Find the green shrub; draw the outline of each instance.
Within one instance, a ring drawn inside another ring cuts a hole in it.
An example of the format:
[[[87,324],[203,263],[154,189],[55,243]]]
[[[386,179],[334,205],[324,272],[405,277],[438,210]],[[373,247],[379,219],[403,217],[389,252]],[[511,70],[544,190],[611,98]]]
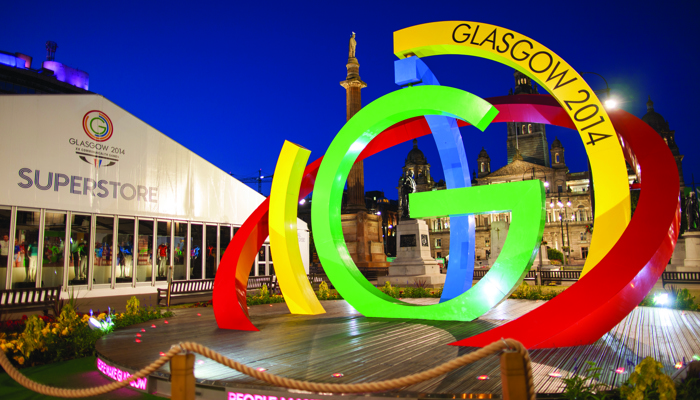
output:
[[[548,248],[547,250],[547,254],[550,261],[555,260],[560,261],[558,262],[563,263],[564,259],[563,253],[553,248]]]
[[[268,285],[262,285],[261,290],[260,288],[259,296],[263,298],[267,298],[270,296],[268,287],[266,286]]]
[[[432,297],[429,289],[422,287],[406,287],[403,291],[402,297],[409,298],[425,298]]]
[[[246,300],[248,306],[255,305],[266,304],[281,303],[285,301],[283,295],[268,295],[266,296],[259,295],[255,296],[248,296]]]
[[[540,300],[550,300],[557,296],[560,292],[550,289],[546,289],[542,286],[532,286],[524,282],[510,295],[510,298],[515,299]]]
[[[329,298],[330,296],[330,291],[327,284],[323,281],[322,281],[319,286],[317,297],[320,300],[325,300]]]
[[[398,298],[400,295],[398,288],[394,288],[392,287],[390,282],[386,281],[384,286],[378,289],[388,296],[395,298]]]
[[[620,391],[622,399],[638,400],[645,399],[671,400],[676,399],[676,389],[673,380],[668,376],[662,372],[663,365],[652,357],[648,357],[635,367],[635,371],[631,374],[629,380],[621,386]]]
[[[574,400],[591,400],[604,399],[606,394],[600,392],[605,389],[605,385],[599,382],[601,368],[596,366],[594,362],[587,361],[588,367],[586,371],[582,374],[575,374],[567,378],[563,378],[565,389],[563,393],[564,398]]]
[[[687,310],[694,311],[698,310],[698,304],[695,303],[695,297],[690,294],[689,290],[685,288],[679,289],[673,286],[669,286],[665,291],[669,298],[667,304],[657,304],[656,300],[658,293],[651,293],[646,296],[639,305],[649,307],[663,307],[682,310]]]
[[[677,393],[677,400],[695,400],[700,399],[700,379],[695,377],[691,377],[685,379],[679,383],[676,387]]]

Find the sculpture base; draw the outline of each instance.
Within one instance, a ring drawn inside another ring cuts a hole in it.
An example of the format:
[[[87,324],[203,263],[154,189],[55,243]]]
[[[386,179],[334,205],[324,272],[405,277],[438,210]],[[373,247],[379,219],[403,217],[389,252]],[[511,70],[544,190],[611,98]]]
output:
[[[344,238],[349,252],[352,259],[358,268],[385,268],[389,266],[384,251],[384,245],[382,236],[381,217],[373,214],[369,214],[365,211],[361,211],[357,213],[341,215],[341,220]]]
[[[692,271],[697,271],[700,267],[700,231],[687,231],[683,236],[685,243],[685,258],[683,264],[686,270],[681,272]],[[691,270],[687,270],[687,268],[692,268]]]
[[[438,262],[430,256],[429,236],[427,224],[422,220],[403,220],[397,225],[398,245],[398,253],[396,258],[389,267],[389,276],[378,277],[378,285],[383,285],[388,281],[393,286],[423,286],[431,288],[442,287],[445,282],[445,275],[441,274]]]
[[[684,266],[684,261],[686,257],[685,240],[683,236],[678,238],[678,239],[671,258],[669,265],[667,268],[668,271],[673,271],[672,267],[680,267]]]

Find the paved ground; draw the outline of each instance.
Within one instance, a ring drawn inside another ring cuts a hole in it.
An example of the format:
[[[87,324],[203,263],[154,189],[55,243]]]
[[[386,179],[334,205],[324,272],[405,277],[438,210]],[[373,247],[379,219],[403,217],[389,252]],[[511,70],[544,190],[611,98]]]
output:
[[[236,360],[255,368],[262,367],[273,373],[292,378],[317,382],[346,383],[396,378],[428,369],[475,349],[446,345],[457,340],[474,335],[518,317],[545,303],[541,301],[511,300],[505,301],[475,321],[427,321],[363,317],[344,301],[322,301],[327,313],[318,315],[291,315],[285,304],[250,306],[251,319],[260,332],[248,332],[217,329],[212,308],[191,308],[178,310],[168,324],[157,322],[154,330],[149,323],[122,329],[100,340],[96,347],[100,356],[127,369],[137,370],[153,361],[161,351],[167,351],[171,344],[186,341],[198,342]],[[611,386],[618,386],[628,378],[629,371],[645,357],[652,356],[663,364],[665,373],[673,375],[675,362],[687,360],[700,353],[700,312],[684,312],[677,310],[639,307],[593,345],[554,349],[535,350],[531,352],[537,393],[558,393],[564,389],[563,380],[549,375],[556,373],[566,377],[585,367],[585,361],[594,361],[601,369],[601,382]],[[500,395],[500,368],[498,357],[489,357],[476,363],[423,383],[387,393],[398,395],[420,394],[439,396],[467,393],[482,393]],[[239,387],[263,387],[267,385],[197,355],[195,377],[204,385]],[[413,304],[428,305],[438,300],[432,299],[406,299]],[[138,344],[134,339],[141,328],[145,329]],[[485,381],[475,379],[482,374],[492,378]],[[159,371],[167,376],[169,367],[165,366]],[[345,375],[339,379],[330,376],[337,372]],[[625,373],[616,373],[617,368],[624,368]]]

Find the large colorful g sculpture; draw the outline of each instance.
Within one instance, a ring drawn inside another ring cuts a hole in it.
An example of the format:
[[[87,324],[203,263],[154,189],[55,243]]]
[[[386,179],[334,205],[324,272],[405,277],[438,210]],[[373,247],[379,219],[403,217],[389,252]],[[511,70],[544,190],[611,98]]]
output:
[[[544,191],[538,180],[470,188],[463,182],[443,191],[411,194],[411,217],[472,215],[476,213],[512,211],[512,224],[503,252],[492,269],[472,288],[460,281],[450,299],[434,306],[415,307],[383,295],[363,278],[349,256],[340,228],[340,193],[353,163],[391,146],[444,128],[442,122],[448,125],[445,131],[455,132],[448,118],[455,118],[462,126],[470,123],[483,130],[489,122],[527,122],[551,124],[576,129],[581,136],[595,177],[596,229],[582,279],[553,300],[514,321],[453,344],[479,347],[502,337],[513,337],[531,348],[561,347],[593,343],[620,321],[644,298],[662,273],[676,243],[680,216],[677,171],[672,155],[659,135],[639,119],[619,109],[608,115],[585,81],[562,59],[542,45],[516,32],[483,23],[450,21],[421,25],[394,32],[395,53],[400,59],[445,54],[460,54],[484,57],[505,64],[525,73],[553,94],[510,96],[482,100],[461,90],[431,85],[407,88],[389,94],[366,106],[343,127],[324,157],[306,167],[286,168],[281,157],[277,167],[295,171],[291,174],[301,178],[297,197],[290,186],[266,201],[247,219],[226,250],[216,277],[214,299],[216,319],[221,328],[255,330],[247,315],[245,296],[248,273],[257,251],[269,233],[274,251],[273,231],[287,229],[271,218],[268,226],[268,210],[273,201],[288,205],[314,191],[312,213],[314,238],[324,269],[344,298],[363,315],[407,318],[473,320],[503,299],[519,284],[535,256],[543,229]],[[306,289],[287,294],[285,281],[296,280],[302,287],[306,279],[294,260],[282,267],[275,256],[277,273],[287,302],[312,304]],[[643,189],[633,219],[629,223],[629,193],[625,160],[636,169]],[[416,58],[406,80],[399,79],[397,66],[397,83],[415,84],[427,77],[424,65]],[[279,273],[280,267],[298,271],[286,277]],[[321,313],[317,306],[296,312]],[[472,280],[465,273],[447,279]],[[501,196],[519,201],[498,203]],[[277,221],[289,221],[289,213]],[[457,138],[445,146],[456,146]],[[468,233],[461,241],[469,243]]]

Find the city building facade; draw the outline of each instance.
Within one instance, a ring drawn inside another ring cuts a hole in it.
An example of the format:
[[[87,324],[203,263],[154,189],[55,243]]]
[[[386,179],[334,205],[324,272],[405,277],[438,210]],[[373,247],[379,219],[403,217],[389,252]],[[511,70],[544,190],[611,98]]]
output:
[[[482,148],[476,159],[476,168],[472,182],[473,186],[486,185],[537,179],[543,182],[546,190],[546,218],[543,239],[547,247],[567,253],[569,264],[583,265],[588,255],[593,227],[593,208],[591,202],[589,171],[571,172],[567,166],[564,147],[557,138],[548,147],[545,125],[520,122],[507,123],[507,165],[493,171],[488,151]],[[496,225],[499,232],[503,224],[493,224],[498,221],[505,223],[506,228],[510,223],[510,213],[494,213],[475,216],[476,231],[475,238],[476,266],[490,266],[496,257],[491,257],[493,235],[501,233],[493,231]],[[430,174],[430,165],[414,139],[414,147],[407,155],[399,182],[399,187],[408,170],[413,173],[417,192],[446,189],[443,181],[435,182]],[[684,186],[682,171],[682,155],[675,141],[675,132],[669,128],[669,124],[661,115],[654,111],[653,102],[649,99],[646,113],[642,118],[663,137],[675,157],[678,168],[682,194]],[[430,230],[431,256],[437,259],[448,258],[450,245],[450,217],[425,218]],[[538,94],[536,85],[525,74],[515,71],[515,88],[510,90],[509,94]],[[629,184],[636,182],[634,171],[629,170]],[[399,191],[399,216],[403,207]]]

